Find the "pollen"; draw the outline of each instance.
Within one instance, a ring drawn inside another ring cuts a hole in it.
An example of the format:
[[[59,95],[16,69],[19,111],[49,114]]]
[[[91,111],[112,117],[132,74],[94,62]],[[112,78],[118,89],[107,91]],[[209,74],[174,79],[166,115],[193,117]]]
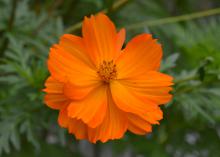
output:
[[[97,72],[99,76],[104,82],[109,83],[111,80],[116,79],[117,75],[116,64],[114,64],[113,60],[109,61],[105,61],[105,60],[99,65],[98,70]]]

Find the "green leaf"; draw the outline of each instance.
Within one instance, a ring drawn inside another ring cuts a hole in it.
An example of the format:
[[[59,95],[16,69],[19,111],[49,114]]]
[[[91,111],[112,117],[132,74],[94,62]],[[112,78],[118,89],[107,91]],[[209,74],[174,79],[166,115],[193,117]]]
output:
[[[17,132],[17,130],[12,130],[10,137],[10,139],[14,147],[18,150],[20,150],[20,138]]]
[[[161,67],[161,71],[165,71],[175,67],[176,66],[176,62],[179,57],[179,53],[176,53],[172,54],[166,58],[164,58],[166,59],[162,61]]]

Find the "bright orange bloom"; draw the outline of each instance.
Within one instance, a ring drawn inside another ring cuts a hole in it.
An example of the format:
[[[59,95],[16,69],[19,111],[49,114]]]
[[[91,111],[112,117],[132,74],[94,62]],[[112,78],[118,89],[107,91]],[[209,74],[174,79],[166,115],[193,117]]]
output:
[[[59,110],[58,122],[60,126],[68,129],[69,133],[74,134],[77,139],[86,139],[94,143],[99,140],[105,142],[111,139],[117,139],[122,138],[126,131],[128,130],[136,134],[143,135],[152,131],[152,124],[159,124],[159,121],[164,117],[159,105],[164,104],[170,101],[172,97],[169,93],[172,89],[172,77],[168,75],[158,72],[162,55],[161,45],[149,34],[141,34],[132,39],[123,50],[122,48],[125,38],[125,28],[117,32],[115,26],[106,15],[100,13],[89,18],[85,17],[82,28],[82,37],[66,34],[61,37],[59,44],[54,44],[50,50],[48,62],[48,68],[51,75],[46,81],[44,91],[47,93],[45,97],[45,102],[50,108]]]

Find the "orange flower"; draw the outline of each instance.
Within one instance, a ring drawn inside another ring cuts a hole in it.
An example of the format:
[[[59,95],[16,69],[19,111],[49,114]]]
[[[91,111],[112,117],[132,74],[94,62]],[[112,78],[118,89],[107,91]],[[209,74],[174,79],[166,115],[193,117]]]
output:
[[[168,93],[171,91],[172,77],[158,72],[162,55],[161,45],[149,34],[142,34],[135,37],[127,44],[126,48],[122,49],[125,38],[125,29],[122,29],[117,33],[115,26],[106,15],[101,13],[89,18],[85,17],[82,28],[82,37],[66,34],[61,37],[59,44],[55,44],[50,50],[48,62],[48,68],[51,75],[46,81],[44,91],[47,93],[45,97],[45,102],[50,108],[59,110],[58,122],[60,126],[68,129],[69,133],[74,134],[77,139],[86,139],[94,143],[99,140],[105,142],[111,139],[118,139],[123,137],[124,133],[128,130],[136,134],[143,135],[152,131],[152,124],[159,124],[159,120],[163,119],[163,114],[159,106],[168,102],[173,97]]]

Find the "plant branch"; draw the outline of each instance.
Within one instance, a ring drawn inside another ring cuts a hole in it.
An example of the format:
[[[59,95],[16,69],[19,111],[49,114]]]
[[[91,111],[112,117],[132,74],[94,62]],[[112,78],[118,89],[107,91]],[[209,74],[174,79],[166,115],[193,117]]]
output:
[[[220,14],[220,8],[214,8],[216,9],[212,9],[204,11],[197,12],[189,14],[182,15],[178,16],[164,18],[155,20],[149,21],[148,20],[133,24],[127,26],[126,29],[128,30],[139,29],[137,28],[147,27],[158,26],[171,23],[174,23],[182,21],[186,21],[190,20],[204,17],[213,15]]]
[[[81,25],[82,25],[82,21],[79,22],[67,28],[64,32],[66,33],[70,33],[74,32],[79,29],[80,29]],[[127,3],[129,0],[119,0],[117,1],[113,4],[113,5],[111,9],[111,11],[115,11],[116,10]],[[107,13],[108,11],[108,9],[105,9],[99,12]]]
[[[185,82],[197,79],[199,77],[196,75],[192,75],[194,76],[190,76],[182,79],[176,80],[174,80],[174,83],[177,84],[184,82]]]

